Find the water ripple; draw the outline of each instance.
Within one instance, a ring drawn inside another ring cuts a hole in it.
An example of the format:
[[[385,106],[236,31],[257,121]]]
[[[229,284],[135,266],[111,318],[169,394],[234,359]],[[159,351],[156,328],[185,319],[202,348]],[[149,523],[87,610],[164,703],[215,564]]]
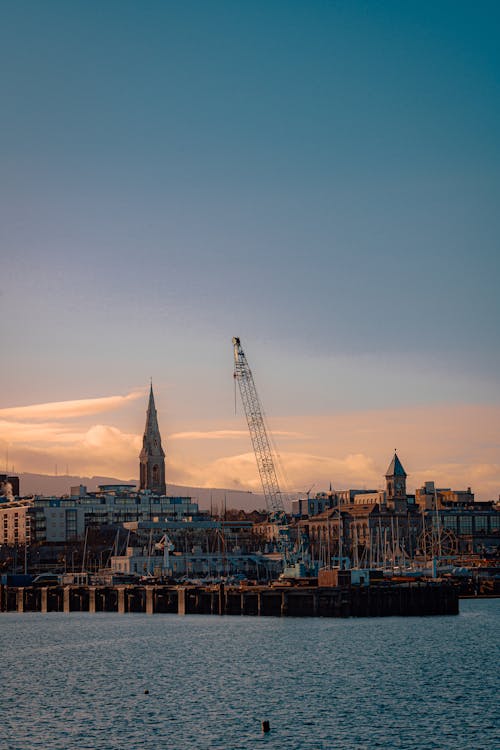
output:
[[[344,620],[157,615],[75,614],[4,614],[0,616],[0,676],[2,688],[0,707],[0,750],[148,750],[164,747],[174,750],[348,750],[435,750],[464,750],[500,747],[500,737],[495,697],[498,690],[498,600],[462,602],[460,617],[359,619]],[[271,733],[261,734],[261,720],[271,721]]]

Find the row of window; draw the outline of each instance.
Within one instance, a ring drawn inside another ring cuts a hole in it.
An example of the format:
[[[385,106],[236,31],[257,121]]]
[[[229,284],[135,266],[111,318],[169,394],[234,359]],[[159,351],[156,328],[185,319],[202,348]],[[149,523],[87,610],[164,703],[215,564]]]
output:
[[[437,517],[433,517],[433,526],[437,527],[439,523],[443,528],[453,530],[456,534],[493,533],[500,531],[500,514],[471,515],[453,514],[440,514],[439,521]]]

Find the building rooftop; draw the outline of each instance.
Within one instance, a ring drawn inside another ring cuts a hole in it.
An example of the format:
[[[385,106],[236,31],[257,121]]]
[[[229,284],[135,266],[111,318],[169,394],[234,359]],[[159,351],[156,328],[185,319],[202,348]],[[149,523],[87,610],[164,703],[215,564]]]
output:
[[[386,477],[399,476],[406,477],[407,475],[404,469],[396,452],[395,452],[392,460],[386,472]]]

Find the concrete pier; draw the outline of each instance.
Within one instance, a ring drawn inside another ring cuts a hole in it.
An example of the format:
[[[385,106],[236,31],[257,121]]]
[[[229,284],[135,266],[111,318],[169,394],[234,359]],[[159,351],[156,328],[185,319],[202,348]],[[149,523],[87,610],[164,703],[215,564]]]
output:
[[[222,584],[218,586],[178,586],[156,585],[14,587],[0,586],[0,612],[84,612],[95,613],[106,612],[155,614],[160,613],[261,616],[296,617],[356,617],[411,616],[458,614],[459,591],[455,585],[439,582],[420,582],[390,583],[386,582],[380,585],[339,587],[281,586],[227,587]]]

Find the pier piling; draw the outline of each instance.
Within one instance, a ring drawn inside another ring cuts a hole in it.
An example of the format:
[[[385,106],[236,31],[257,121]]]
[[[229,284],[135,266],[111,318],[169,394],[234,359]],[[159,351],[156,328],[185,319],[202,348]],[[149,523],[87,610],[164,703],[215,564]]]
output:
[[[216,586],[123,585],[117,586],[62,586],[26,587],[0,586],[0,612],[14,612],[37,611],[43,613],[62,611],[66,613],[77,612],[161,613],[262,616],[329,617],[366,617],[458,614],[458,588],[451,584],[438,582],[424,582],[390,583],[386,582],[379,585],[335,587],[293,586],[283,587],[275,586],[235,587]]]

